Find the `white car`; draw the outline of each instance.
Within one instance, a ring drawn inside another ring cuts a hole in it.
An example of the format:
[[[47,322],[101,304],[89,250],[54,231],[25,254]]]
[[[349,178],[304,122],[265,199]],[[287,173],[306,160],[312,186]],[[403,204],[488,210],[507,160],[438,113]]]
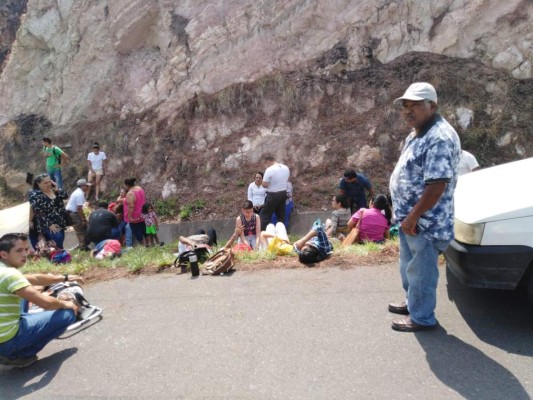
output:
[[[460,176],[455,193],[455,238],[445,252],[448,267],[464,285],[475,287],[502,289],[515,289],[520,285],[527,285],[529,302],[533,304],[533,157],[489,168]]]

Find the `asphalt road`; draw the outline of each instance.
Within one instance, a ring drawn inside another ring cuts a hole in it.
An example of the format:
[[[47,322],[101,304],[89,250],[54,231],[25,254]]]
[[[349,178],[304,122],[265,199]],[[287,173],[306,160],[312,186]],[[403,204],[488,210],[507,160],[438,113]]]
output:
[[[394,315],[387,313],[387,302],[403,298],[396,265],[387,265],[343,270],[324,268],[235,273],[231,276],[197,278],[165,274],[105,282],[85,288],[88,300],[104,308],[104,319],[69,338],[54,341],[42,351],[38,362],[24,370],[0,372],[0,398],[57,399],[111,398],[138,399],[333,399],[529,399],[533,394],[533,312],[526,306],[524,293],[473,290],[462,287],[442,269],[438,295],[437,316],[441,325],[436,331],[412,334],[392,331],[389,324]]]

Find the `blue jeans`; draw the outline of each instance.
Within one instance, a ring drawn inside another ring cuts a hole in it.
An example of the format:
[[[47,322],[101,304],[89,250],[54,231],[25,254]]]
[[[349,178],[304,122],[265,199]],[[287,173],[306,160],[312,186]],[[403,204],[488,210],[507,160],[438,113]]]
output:
[[[133,236],[131,228],[129,224],[126,224],[125,229],[125,239],[126,247],[132,247],[133,245]]]
[[[19,321],[19,329],[15,337],[6,342],[0,344],[0,355],[13,359],[31,357],[35,355],[41,350],[52,340],[56,338],[64,332],[69,325],[75,322],[76,316],[72,310],[60,309],[62,310],[46,311],[33,313],[29,314],[23,311]],[[27,301],[22,301],[21,308],[27,310]]]
[[[48,228],[45,228],[43,234],[43,235],[47,241],[52,240],[56,243],[57,247],[63,249],[64,241],[65,234],[63,230],[60,231],[56,233],[52,233]]]
[[[48,174],[50,178],[51,179],[56,183],[58,188],[63,188],[63,181],[62,176],[61,169],[58,169],[53,171],[51,170],[47,171]]]
[[[438,259],[439,251],[443,251],[447,248],[449,241],[428,240],[422,236],[422,233],[412,236],[406,235],[400,228],[399,232],[400,246],[400,271],[403,287],[406,293],[406,299],[411,320],[420,325],[434,325],[437,323],[434,312],[436,305],[436,292],[439,275],[438,266]]]

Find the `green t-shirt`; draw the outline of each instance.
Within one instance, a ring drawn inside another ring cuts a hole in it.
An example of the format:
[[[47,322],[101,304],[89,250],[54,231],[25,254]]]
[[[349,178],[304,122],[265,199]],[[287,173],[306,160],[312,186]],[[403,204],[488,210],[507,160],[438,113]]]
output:
[[[17,333],[19,328],[20,308],[21,298],[13,293],[18,290],[31,285],[21,272],[14,268],[6,266],[4,263],[0,262],[0,343],[6,342],[13,338]]]
[[[58,147],[56,146],[46,147],[47,146],[43,147],[43,151],[44,153],[48,153],[48,155],[46,159],[46,167],[47,171],[53,171],[57,170],[61,168],[61,166],[58,162],[58,157],[63,154],[62,150]]]

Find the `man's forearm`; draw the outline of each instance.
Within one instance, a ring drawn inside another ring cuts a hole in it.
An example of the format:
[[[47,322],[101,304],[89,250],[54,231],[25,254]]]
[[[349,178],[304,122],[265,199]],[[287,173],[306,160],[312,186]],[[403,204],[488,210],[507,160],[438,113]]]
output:
[[[42,274],[29,274],[25,275],[26,279],[34,286],[47,286],[66,281],[73,282],[71,281],[82,280],[82,278],[77,275],[70,275],[66,274],[64,275]]]
[[[413,218],[417,220],[427,211],[435,206],[438,201],[444,192],[446,188],[447,184],[446,182],[439,182],[435,183],[426,185],[423,193],[419,201],[415,205],[409,214]]]

